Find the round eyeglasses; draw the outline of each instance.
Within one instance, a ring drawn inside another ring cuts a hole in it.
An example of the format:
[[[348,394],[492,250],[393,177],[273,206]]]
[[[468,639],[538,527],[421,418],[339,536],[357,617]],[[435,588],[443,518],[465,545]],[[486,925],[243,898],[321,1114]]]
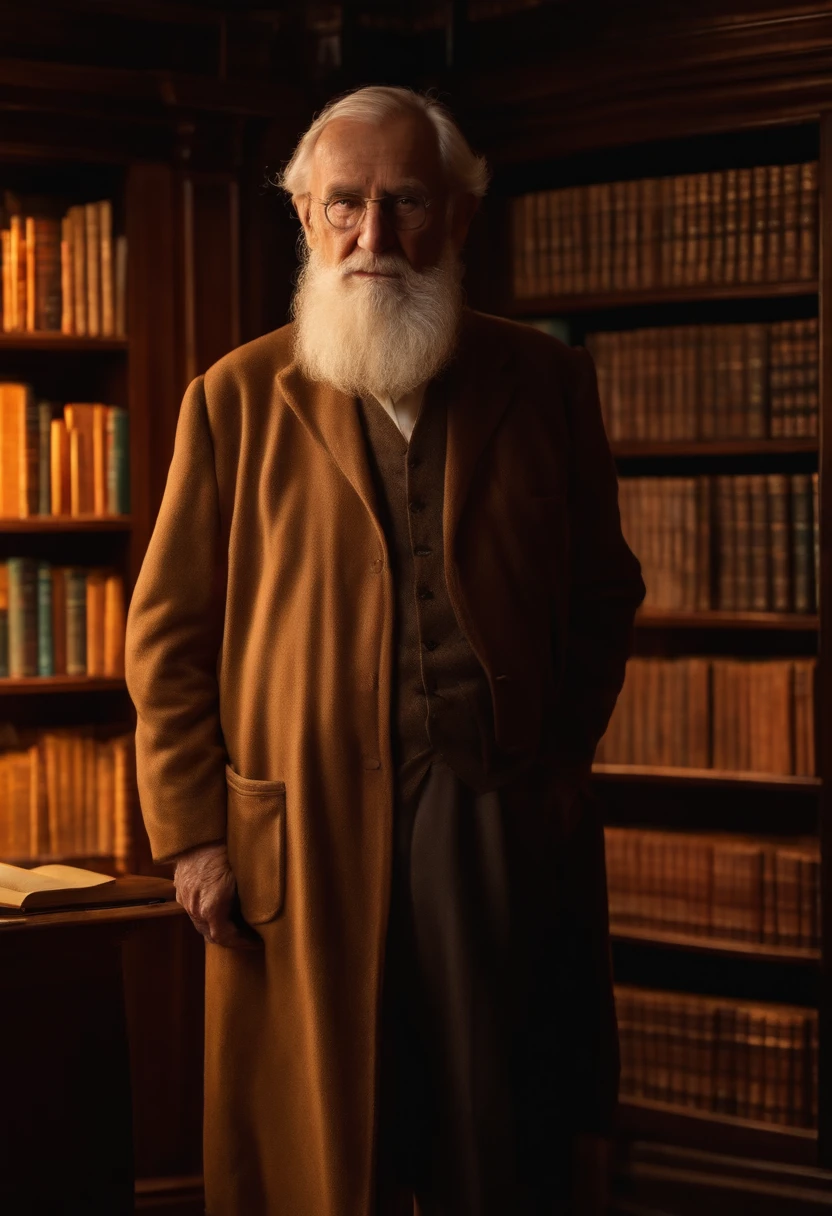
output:
[[[327,200],[309,197],[323,205],[326,218],[332,227],[344,232],[362,223],[369,203],[377,203],[393,227],[399,231],[419,229],[425,222],[427,210],[432,201],[419,195],[389,195],[374,199],[351,193],[337,193]]]

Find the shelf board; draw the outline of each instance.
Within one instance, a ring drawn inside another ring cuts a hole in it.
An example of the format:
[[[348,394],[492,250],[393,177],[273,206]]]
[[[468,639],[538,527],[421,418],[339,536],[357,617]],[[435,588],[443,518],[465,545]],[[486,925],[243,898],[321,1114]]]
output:
[[[818,281],[814,279],[783,283],[763,283],[682,285],[675,286],[550,296],[510,301],[507,307],[507,315],[517,318],[522,318],[602,311],[633,306],[711,301],[812,296],[818,293]]]
[[[724,939],[621,924],[611,922],[611,936],[614,941],[643,944],[739,959],[749,959],[770,963],[819,964],[821,955],[819,949],[789,947],[732,939]]]
[[[33,694],[51,692],[81,692],[122,690],[126,688],[125,679],[118,677],[58,675],[49,677],[0,677],[0,695]]]
[[[84,337],[48,331],[24,332],[0,332],[0,350],[37,351],[98,352],[128,351],[128,339],[123,337]]]
[[[814,613],[782,613],[774,612],[709,610],[694,611],[649,609],[637,611],[635,618],[635,628],[724,628],[811,632],[819,630],[819,616]]]
[[[620,1101],[617,1114],[618,1131],[633,1137],[745,1156],[764,1157],[771,1160],[811,1165],[817,1164],[817,1132],[813,1129],[779,1126],[696,1109],[690,1109],[628,1096]]]
[[[660,766],[603,763],[593,763],[592,776],[603,781],[687,785],[739,787],[760,790],[779,790],[810,793],[818,791],[822,784],[820,776],[804,776]]]
[[[76,516],[34,516],[22,518],[0,516],[0,533],[50,533],[130,531],[132,527],[132,515],[93,515],[87,514]]]
[[[633,439],[611,441],[611,449],[615,459],[626,460],[631,459],[688,456],[703,457],[718,456],[817,453],[819,449],[817,436],[795,436],[793,437],[689,439],[657,440]]]

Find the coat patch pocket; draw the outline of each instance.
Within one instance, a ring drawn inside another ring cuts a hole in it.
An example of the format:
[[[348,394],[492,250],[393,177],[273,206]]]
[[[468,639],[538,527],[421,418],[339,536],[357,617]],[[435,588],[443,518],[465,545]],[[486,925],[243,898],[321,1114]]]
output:
[[[286,796],[285,783],[278,781],[265,781],[243,777],[226,764],[227,800],[227,845],[230,864],[236,879],[242,915],[250,925],[264,924],[279,915],[283,908],[285,889],[285,870]]]

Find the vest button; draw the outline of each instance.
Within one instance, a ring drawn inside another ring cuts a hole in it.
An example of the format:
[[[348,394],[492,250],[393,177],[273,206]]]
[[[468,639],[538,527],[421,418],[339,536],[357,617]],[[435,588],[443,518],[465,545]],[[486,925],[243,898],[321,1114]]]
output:
[[[432,600],[434,597],[433,593],[428,587],[422,586],[417,589],[417,597],[421,600],[425,601]]]
[[[421,457],[413,455],[408,458],[407,462],[408,468],[413,469],[417,468],[422,462]]]
[[[437,641],[433,639],[429,639],[424,642],[424,646],[427,650],[432,652],[436,649],[438,645]]]
[[[417,513],[423,510],[425,506],[425,504],[423,500],[417,498],[410,500],[409,505],[410,513]]]

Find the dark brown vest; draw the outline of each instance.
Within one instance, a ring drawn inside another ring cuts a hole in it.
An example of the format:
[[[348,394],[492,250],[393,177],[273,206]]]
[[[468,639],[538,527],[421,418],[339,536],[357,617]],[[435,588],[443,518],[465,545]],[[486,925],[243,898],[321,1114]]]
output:
[[[495,751],[491,696],[485,673],[460,627],[449,598],[444,575],[443,512],[447,409],[446,384],[440,380],[429,383],[409,444],[383,406],[373,398],[358,401],[394,581],[396,611],[394,651],[392,730],[402,797],[411,798],[434,757],[442,757],[465,783],[480,793],[493,787]]]

